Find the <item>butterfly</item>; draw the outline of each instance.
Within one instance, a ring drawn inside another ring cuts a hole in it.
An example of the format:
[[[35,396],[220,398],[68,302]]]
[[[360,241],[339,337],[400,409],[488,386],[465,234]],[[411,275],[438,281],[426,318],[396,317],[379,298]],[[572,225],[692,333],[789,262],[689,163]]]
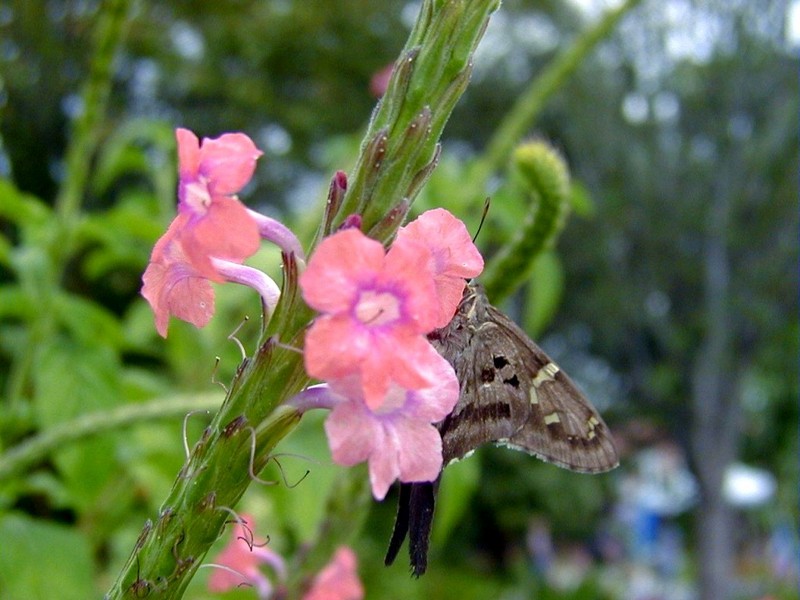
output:
[[[436,425],[441,435],[444,466],[469,455],[482,444],[493,443],[522,451],[563,468],[582,473],[600,473],[618,466],[618,456],[608,429],[601,416],[566,374],[507,316],[491,305],[482,286],[472,280],[467,285],[454,317],[448,325],[427,335],[429,340],[440,354],[453,366],[460,384],[460,397],[452,412]],[[386,565],[391,565],[408,533],[411,571],[418,577],[426,571],[429,540],[440,475],[434,482],[401,483],[396,521],[385,560]]]

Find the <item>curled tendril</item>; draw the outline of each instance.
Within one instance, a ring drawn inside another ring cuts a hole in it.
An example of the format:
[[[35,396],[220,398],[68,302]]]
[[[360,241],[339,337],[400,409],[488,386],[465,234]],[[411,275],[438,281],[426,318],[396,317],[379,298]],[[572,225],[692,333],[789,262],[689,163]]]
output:
[[[234,342],[238,347],[241,353],[242,359],[244,361],[247,357],[246,352],[244,347],[240,340],[235,336],[239,331],[249,320],[249,316],[245,316],[243,320],[239,324],[227,337],[227,339]]]
[[[216,376],[221,360],[219,356],[215,356],[215,363],[214,368],[212,372],[211,378],[211,382],[220,386],[224,391],[227,396],[229,390],[225,384],[220,381],[216,379]]]
[[[270,481],[261,479],[254,473],[254,466],[256,446],[256,433],[254,428],[249,425],[246,429],[250,430],[251,439],[250,457],[248,467],[248,473],[252,481],[265,485],[276,485],[277,481]]]
[[[183,443],[186,459],[188,462],[190,458],[190,450],[188,442],[187,432],[187,428],[188,420],[191,416],[202,413],[210,414],[210,411],[201,409],[188,412],[184,417],[182,427],[182,433]]]

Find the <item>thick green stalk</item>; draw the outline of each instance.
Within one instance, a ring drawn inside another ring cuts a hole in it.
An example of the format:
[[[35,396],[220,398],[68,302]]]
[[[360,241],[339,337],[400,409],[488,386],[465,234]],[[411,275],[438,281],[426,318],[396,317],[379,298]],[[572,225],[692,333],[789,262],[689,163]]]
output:
[[[334,227],[351,214],[362,214],[364,228],[385,241],[392,237],[400,223],[388,228],[381,226],[381,222],[390,211],[405,201],[410,204],[436,164],[438,140],[455,104],[468,84],[472,66],[472,55],[487,25],[489,16],[499,6],[499,0],[424,0],[417,22],[396,64],[386,92],[374,113],[365,136],[359,160],[349,179],[347,194],[333,222]]]
[[[258,472],[265,466],[275,445],[296,426],[301,416],[298,411],[280,405],[307,385],[308,379],[304,372],[301,355],[295,348],[302,345],[303,329],[312,316],[297,294],[297,263],[285,256],[283,296],[259,350],[240,365],[222,406],[193,449],[189,459],[180,472],[154,526],[147,523],[126,565],[106,598],[136,598],[145,593],[154,598],[180,598],[211,545],[219,536],[230,515],[226,510],[235,506]]]
[[[544,142],[537,141],[524,144],[517,148],[513,156],[513,164],[520,173],[524,188],[521,192],[529,201],[530,210],[522,227],[517,230],[512,240],[504,246],[487,264],[481,278],[488,296],[494,302],[500,302],[526,280],[536,257],[544,250],[550,247],[563,227],[569,208],[570,189],[569,176],[566,164],[560,156]]]
[[[148,522],[107,598],[180,598],[204,557],[230,517],[225,508],[233,508],[252,481],[252,476],[264,467],[274,446],[299,422],[300,414],[283,403],[308,384],[301,353],[305,328],[314,315],[300,298],[297,286],[297,264],[285,256],[283,295],[262,337],[258,353],[242,363],[222,407],[192,451],[190,458],[179,474],[155,524]],[[366,230],[378,225],[384,240],[389,239],[400,225],[395,206],[407,204],[431,169],[440,132],[469,77],[470,58],[498,0],[427,0],[394,76],[369,129],[357,167],[350,178],[350,186],[341,206],[321,233],[326,234],[349,214],[360,213]],[[382,222],[390,214],[390,223]]]

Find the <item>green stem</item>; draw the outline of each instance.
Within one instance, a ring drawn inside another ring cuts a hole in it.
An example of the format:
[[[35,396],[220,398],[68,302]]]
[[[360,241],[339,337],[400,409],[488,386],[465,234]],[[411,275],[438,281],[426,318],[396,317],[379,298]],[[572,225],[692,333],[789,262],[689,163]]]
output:
[[[424,0],[414,28],[396,64],[386,92],[373,116],[364,139],[359,160],[349,178],[347,192],[340,208],[332,222],[334,228],[350,214],[360,214],[363,218],[363,228],[383,241],[390,239],[401,222],[395,218],[387,228],[382,222],[393,209],[404,202],[410,205],[436,164],[438,141],[455,104],[467,86],[472,68],[472,55],[499,0]],[[330,231],[321,231],[322,236]]]
[[[541,73],[519,97],[512,108],[504,118],[492,137],[483,156],[471,170],[469,190],[482,200],[486,184],[494,172],[504,169],[515,146],[526,134],[550,97],[563,86],[564,82],[573,74],[596,45],[608,36],[623,16],[642,1],[640,0],[627,0],[617,8],[606,13],[594,27],[585,31],[552,60]]]
[[[82,93],[83,110],[73,123],[70,143],[66,155],[66,176],[55,202],[55,207],[63,232],[71,235],[80,215],[81,204],[91,169],[93,158],[99,142],[113,77],[112,69],[115,56],[122,43],[132,0],[105,0],[101,8],[99,20],[95,30],[94,50],[88,78]],[[59,244],[65,244],[63,238]],[[67,245],[67,254],[71,246]]]
[[[508,296],[527,279],[534,262],[540,253],[551,246],[563,227],[569,208],[570,189],[569,178],[566,164],[560,156],[544,142],[532,142],[521,146],[515,151],[513,161],[520,174],[525,188],[521,193],[530,197],[530,210],[521,228],[517,229],[514,238],[499,251],[487,264],[481,277],[488,296],[494,302],[499,302]]]
[[[298,553],[289,572],[289,577],[287,598],[300,598],[302,590],[325,565],[339,546],[349,544],[361,529],[368,515],[372,502],[367,466],[363,463],[352,468],[341,470],[328,495],[325,510],[325,517],[319,525],[315,539],[307,548],[306,552]]]
[[[20,273],[20,279],[34,285],[31,297],[35,299],[40,317],[31,322],[29,341],[9,375],[9,397],[11,408],[18,411],[22,401],[22,391],[29,383],[31,371],[35,368],[37,351],[54,335],[56,319],[53,303],[63,277],[63,271],[73,252],[75,234],[81,214],[81,205],[100,135],[112,82],[112,67],[114,58],[124,39],[124,31],[132,0],[105,0],[99,12],[88,79],[82,93],[82,112],[73,123],[65,160],[66,164],[65,178],[55,200],[56,224],[48,233],[47,252],[42,265],[34,274]]]
[[[258,353],[241,365],[223,405],[194,448],[186,465],[180,472],[155,524],[146,527],[106,598],[180,598],[211,545],[221,533],[229,516],[223,508],[233,508],[252,482],[251,472],[257,474],[265,465],[274,446],[295,427],[301,416],[283,403],[308,385],[301,352],[306,326],[314,315],[301,299],[297,285],[297,264],[287,256],[284,261],[284,283],[281,299],[263,335]],[[469,59],[498,0],[426,0],[409,43],[414,59],[398,70],[369,129],[358,166],[350,180],[351,187],[331,223],[333,228],[349,213],[363,214],[365,229],[381,223],[385,215],[417,186],[428,171],[441,130],[468,78]],[[381,227],[388,237],[394,233],[393,227]]]
[[[112,410],[83,415],[73,420],[54,426],[8,450],[0,458],[0,481],[7,479],[42,460],[56,450],[68,444],[99,434],[149,421],[176,418],[192,411],[216,409],[220,403],[219,394],[205,394],[201,395],[156,400],[145,404],[126,405]]]

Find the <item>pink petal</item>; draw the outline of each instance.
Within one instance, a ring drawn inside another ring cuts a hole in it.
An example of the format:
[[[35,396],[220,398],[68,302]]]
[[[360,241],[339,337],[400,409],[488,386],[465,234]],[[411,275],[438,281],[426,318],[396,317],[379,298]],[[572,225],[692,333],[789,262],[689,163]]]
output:
[[[242,133],[227,133],[215,138],[204,138],[200,150],[199,173],[207,179],[212,196],[227,195],[235,194],[247,184],[254,174],[257,159],[263,154],[248,136]]]
[[[181,179],[195,178],[198,172],[200,157],[199,141],[196,135],[188,129],[178,128],[176,132],[177,147],[178,153],[179,173]]]
[[[357,401],[345,400],[336,406],[325,421],[325,429],[333,459],[337,463],[348,467],[367,460],[373,449],[376,435],[379,434],[379,429],[374,421]]]
[[[192,259],[200,261],[202,257],[211,255],[229,261],[240,262],[252,255],[258,250],[260,243],[258,225],[241,202],[232,198],[215,198],[204,217],[192,221],[185,229],[182,235],[186,249]]]
[[[394,424],[399,450],[398,454],[399,468],[399,479],[404,482],[434,481],[442,469],[442,450],[440,434],[434,426],[427,422],[408,419],[398,419]]]
[[[471,237],[463,222],[458,219],[445,209],[439,208],[425,212],[398,232],[397,239],[403,239],[409,237],[428,245],[435,259],[435,273],[466,278],[476,277],[482,271],[484,263],[482,256],[472,241]]]
[[[449,369],[449,373],[441,366],[432,369],[432,373],[442,375],[443,381],[437,381],[423,395],[419,391],[405,390],[393,385],[390,393],[385,396],[385,405],[378,411],[371,411],[364,402],[362,383],[357,376],[331,381],[327,387],[331,395],[340,399],[327,419],[325,427],[334,460],[340,464],[351,465],[368,459],[371,485],[375,499],[382,499],[396,478],[405,481],[430,481],[436,478],[442,466],[441,437],[429,418],[430,413],[442,419],[440,407],[429,408],[424,405],[427,400],[434,399],[442,405],[453,406],[458,398],[458,383],[450,366],[442,359]],[[438,399],[439,393],[449,398],[444,401]]]
[[[321,242],[312,256],[299,281],[303,296],[307,303],[318,311],[332,313],[349,310],[355,301],[359,290],[365,281],[374,280],[383,268],[385,253],[382,245],[354,228],[335,233]]]
[[[400,242],[396,240],[386,256],[386,264],[381,280],[397,282],[398,287],[403,291],[404,306],[409,316],[415,324],[418,333],[426,333],[432,331],[438,316],[438,308],[436,292],[433,280],[432,262],[430,252],[425,245],[409,239]]]
[[[213,288],[207,279],[195,277],[184,277],[175,282],[167,295],[167,301],[168,313],[199,328],[203,327],[209,322],[215,311],[215,300]],[[166,335],[166,323],[164,323],[164,331],[162,335]]]
[[[214,292],[208,280],[196,277],[185,277],[175,280],[179,276],[174,269],[166,268],[160,264],[154,263],[149,265],[143,276],[144,285],[141,292],[151,305],[155,314],[157,332],[163,337],[166,337],[170,316],[175,316],[200,328],[209,322],[214,312]]]
[[[360,366],[364,396],[367,406],[374,410],[380,408],[392,380],[402,387],[416,389],[431,385],[432,381],[428,378],[426,370],[427,362],[435,351],[425,338],[419,335],[385,337],[373,336],[373,347],[364,353]]]
[[[343,546],[338,548],[332,559],[314,579],[311,589],[303,596],[303,600],[362,600],[364,596],[364,590],[357,574],[357,559],[355,554],[350,548]]]
[[[434,282],[439,299],[438,312],[435,328],[441,328],[446,326],[452,319],[461,301],[466,283],[466,279],[459,277],[454,277],[441,275],[434,278]]]
[[[323,315],[316,319],[306,334],[304,356],[306,371],[310,376],[324,380],[337,379],[358,372],[363,357],[370,352],[370,338],[352,325],[352,321],[348,315]]]
[[[445,209],[435,209],[426,212],[398,231],[395,244],[405,244],[411,240],[424,244],[428,247],[432,258],[431,267],[434,273],[436,290],[439,300],[437,312],[433,328],[443,328],[451,319],[460,301],[465,283],[465,279],[477,276],[483,269],[483,259],[470,237],[465,225]]]
[[[200,327],[206,326],[214,312],[214,291],[208,280],[198,275],[188,264],[175,260],[170,255],[159,252],[161,260],[149,264],[143,276],[143,286],[141,293],[148,300],[155,314],[157,330],[162,337],[166,337],[169,319],[172,315]],[[178,242],[168,239],[167,247],[179,249]],[[161,250],[157,243],[156,249]]]
[[[391,485],[400,473],[399,460],[399,445],[393,430],[387,428],[379,430],[372,443],[377,450],[369,456],[369,467],[370,481],[374,497],[378,500],[383,500]]]
[[[406,413],[409,418],[435,423],[440,421],[450,414],[458,401],[460,393],[460,386],[453,367],[429,345],[430,349],[426,356],[420,355],[418,367],[432,385],[410,391],[411,406],[406,408]]]
[[[201,276],[217,282],[225,281],[213,266],[209,255],[197,249],[190,257],[186,247],[187,239],[189,240],[189,246],[196,249],[200,246],[192,240],[193,225],[197,220],[190,212],[179,212],[165,233],[157,242],[152,253],[150,262],[164,262],[174,264],[185,264],[186,268]]]

